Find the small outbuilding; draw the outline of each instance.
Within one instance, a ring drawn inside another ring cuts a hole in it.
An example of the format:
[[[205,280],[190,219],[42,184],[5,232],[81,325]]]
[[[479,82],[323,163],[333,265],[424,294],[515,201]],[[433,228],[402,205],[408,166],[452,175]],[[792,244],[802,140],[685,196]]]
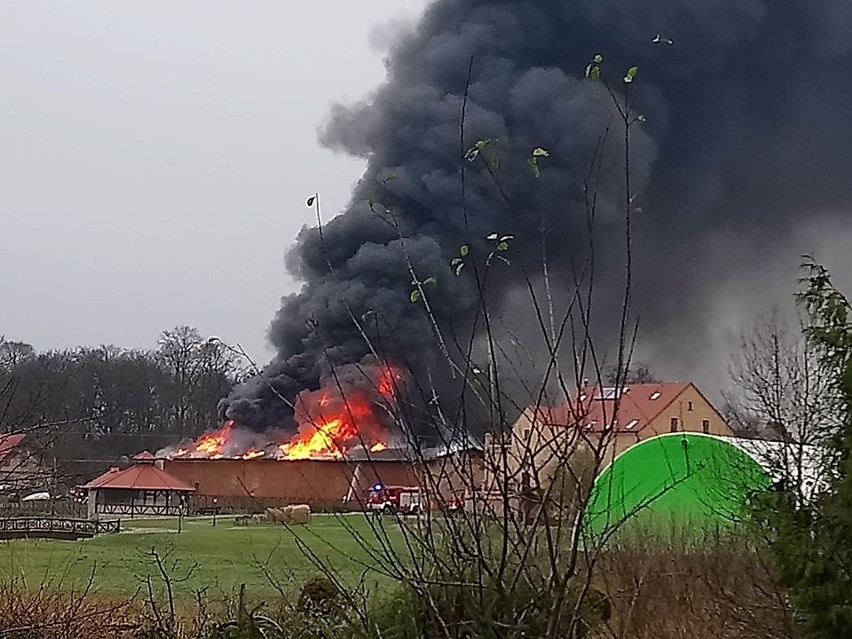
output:
[[[151,453],[146,451],[134,457],[134,465],[124,470],[114,468],[86,484],[83,488],[88,492],[88,518],[96,518],[100,515],[155,516],[172,516],[186,513],[192,495],[195,490],[192,486],[164,471]]]

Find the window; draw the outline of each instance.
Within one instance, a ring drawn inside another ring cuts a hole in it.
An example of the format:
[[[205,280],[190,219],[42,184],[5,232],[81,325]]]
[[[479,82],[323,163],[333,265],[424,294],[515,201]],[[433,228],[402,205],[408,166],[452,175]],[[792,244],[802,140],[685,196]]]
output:
[[[710,421],[706,419],[702,420],[702,432],[705,434],[709,434],[710,430]]]
[[[656,400],[660,398],[661,396],[661,392],[657,391],[656,391],[650,395],[650,400]]]
[[[671,432],[677,432],[679,424],[679,421],[677,417],[672,417],[671,420]]]
[[[529,440],[531,435],[531,433],[530,429],[525,429],[524,432],[524,438],[525,440]]]
[[[638,425],[639,421],[638,419],[632,419],[625,427],[625,429],[630,430],[634,428]]]
[[[605,387],[600,390],[598,394],[594,399],[599,400],[613,400],[621,398],[628,389],[621,389],[614,387]]]
[[[687,410],[689,411],[693,411],[693,402],[691,401],[689,401]]]

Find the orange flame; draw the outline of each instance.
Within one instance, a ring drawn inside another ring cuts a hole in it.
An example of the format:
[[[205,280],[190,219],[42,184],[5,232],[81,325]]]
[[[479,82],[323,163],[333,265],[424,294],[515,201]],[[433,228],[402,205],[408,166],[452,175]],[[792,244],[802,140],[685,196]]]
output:
[[[286,443],[277,442],[257,447],[261,442],[253,441],[254,448],[247,448],[242,452],[233,452],[233,458],[247,460],[266,458],[297,460],[316,458],[342,459],[351,447],[363,446],[373,453],[383,452],[388,449],[378,415],[375,393],[386,399],[392,399],[396,393],[397,384],[401,377],[393,367],[382,367],[374,378],[375,386],[367,391],[354,391],[343,397],[334,392],[306,393],[304,413],[300,419],[301,430]],[[169,458],[193,458],[222,459],[227,446],[229,458],[234,444],[228,447],[235,424],[230,420],[219,430],[205,434],[193,444],[179,449],[171,454]],[[318,416],[309,412],[323,413]]]
[[[377,388],[378,392],[385,398],[389,398],[394,396],[395,386],[396,381],[399,377],[397,373],[391,368],[387,367],[382,369],[378,379]]]
[[[341,458],[344,454],[345,450],[343,446],[344,442],[358,436],[357,430],[347,421],[341,418],[336,418],[313,425],[313,430],[303,435],[297,435],[287,444],[281,445],[279,449],[283,457],[290,460],[305,459],[316,457],[324,457]]]
[[[218,431],[202,436],[195,447],[195,453],[204,454],[212,458],[216,458],[217,454],[221,459],[222,454],[222,450],[229,438],[233,426],[233,422],[229,421]]]

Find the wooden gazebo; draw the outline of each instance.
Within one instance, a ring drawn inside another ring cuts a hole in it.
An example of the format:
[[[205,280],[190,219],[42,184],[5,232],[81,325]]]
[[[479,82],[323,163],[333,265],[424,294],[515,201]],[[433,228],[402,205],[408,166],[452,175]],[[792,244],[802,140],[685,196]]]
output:
[[[186,512],[191,496],[195,489],[191,486],[167,473],[156,465],[156,460],[152,454],[146,451],[134,457],[134,465],[124,470],[114,468],[86,484],[84,488],[88,491],[88,518],[95,518],[99,515],[156,516],[173,516]]]

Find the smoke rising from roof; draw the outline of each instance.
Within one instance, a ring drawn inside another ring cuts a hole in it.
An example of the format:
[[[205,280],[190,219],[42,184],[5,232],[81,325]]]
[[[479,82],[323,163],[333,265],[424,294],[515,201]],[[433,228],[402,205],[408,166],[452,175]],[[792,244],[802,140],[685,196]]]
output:
[[[515,234],[518,251],[528,255],[540,249],[542,218],[546,216],[551,259],[557,274],[585,238],[585,214],[576,189],[615,110],[599,86],[582,78],[586,63],[598,52],[605,56],[604,71],[617,87],[628,66],[639,65],[635,102],[647,120],[632,132],[633,187],[643,209],[636,217],[636,310],[642,315],[642,358],[654,364],[664,356],[670,370],[691,371],[689,361],[699,359],[715,318],[711,304],[720,282],[764,271],[763,286],[790,286],[762,267],[815,216],[829,215],[848,225],[852,196],[852,82],[852,0],[781,2],[754,0],[512,0],[435,0],[414,32],[405,32],[387,54],[388,80],[362,104],[335,106],[320,136],[326,147],[368,159],[368,167],[346,210],[322,228],[304,228],[287,258],[288,269],[305,282],[301,292],[285,298],[268,334],[278,353],[263,374],[236,390],[222,405],[227,416],[255,429],[289,425],[292,411],[275,394],[293,399],[300,390],[317,388],[332,365],[358,362],[370,353],[361,331],[380,342],[384,350],[423,364],[435,353],[435,339],[421,305],[409,302],[412,278],[404,256],[407,252],[418,279],[438,278],[431,309],[444,326],[468,313],[476,295],[469,277],[454,277],[448,264],[462,243],[480,241],[492,232]],[[503,137],[501,177],[511,181],[510,204],[504,203],[483,165],[467,165],[467,210],[462,205],[460,174],[463,151],[479,140]],[[618,203],[624,199],[617,143],[613,142],[601,177],[597,238],[620,237]],[[541,146],[550,151],[538,180],[522,168],[532,149]],[[607,303],[607,274],[617,274],[621,258],[607,265],[605,245],[598,282]],[[459,141],[459,123],[472,58],[464,143]],[[511,293],[517,282],[508,274],[496,295]]]

